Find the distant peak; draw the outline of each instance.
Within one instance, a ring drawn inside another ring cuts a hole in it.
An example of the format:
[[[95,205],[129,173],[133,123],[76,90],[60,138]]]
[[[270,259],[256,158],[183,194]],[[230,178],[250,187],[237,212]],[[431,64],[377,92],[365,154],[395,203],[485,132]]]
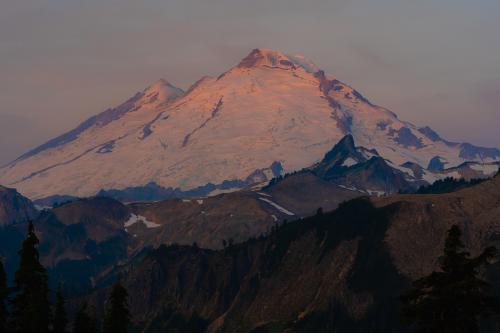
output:
[[[284,58],[288,57],[282,52],[275,50],[267,48],[255,48],[257,49],[253,49],[249,55],[255,54],[259,54],[263,56],[263,57],[274,58],[278,59],[279,58]]]
[[[166,88],[175,89],[181,89],[176,87],[166,80],[162,78],[156,81],[145,89],[147,91],[158,91]]]
[[[183,93],[185,92],[181,89],[171,84],[165,79],[160,79],[155,82],[146,88],[143,93],[148,98],[150,102],[157,101],[165,102],[166,101],[170,101],[185,94]]]
[[[302,55],[289,55],[275,50],[263,48],[258,48],[253,50],[239,63],[238,67],[241,68],[269,67],[274,68],[294,68],[301,67],[307,71],[312,73],[319,70],[315,64]]]
[[[259,48],[251,51],[250,54],[245,57],[240,63],[237,67],[249,68],[263,66],[267,65],[273,67],[277,65],[281,61],[288,61],[288,59],[283,53],[276,51],[268,49]]]
[[[349,134],[342,138],[330,151],[325,154],[323,161],[339,160],[339,158],[343,158],[347,156],[354,156],[359,160],[363,159],[358,153],[356,149],[353,136]]]
[[[354,138],[353,138],[352,134],[348,134],[342,138],[338,143],[337,145],[342,146],[348,147],[351,148],[355,148]]]

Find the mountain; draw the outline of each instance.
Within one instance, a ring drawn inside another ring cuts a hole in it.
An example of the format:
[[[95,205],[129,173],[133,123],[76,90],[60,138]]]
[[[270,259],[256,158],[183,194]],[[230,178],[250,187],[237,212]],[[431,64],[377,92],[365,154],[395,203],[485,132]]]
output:
[[[360,332],[386,333],[407,332],[399,320],[399,295],[409,287],[411,281],[430,273],[438,267],[438,258],[442,253],[447,230],[455,223],[464,231],[464,243],[473,256],[489,245],[499,246],[500,192],[500,175],[478,185],[452,193],[433,195],[399,195],[381,198],[355,199],[341,205],[336,211],[285,224],[263,237],[217,251],[177,245],[163,246],[97,284],[98,288],[87,297],[101,313],[108,283],[119,277],[134,301],[130,306],[139,331],[146,333],[173,331],[251,333],[262,332],[290,333],[325,332]],[[494,284],[496,294],[500,297],[500,263],[496,262],[489,266],[485,276]],[[496,332],[499,324],[498,320],[492,325],[483,325],[482,333]]]
[[[414,163],[426,169],[433,159],[446,168],[452,168],[468,161],[490,163],[500,159],[500,150],[493,148],[481,148],[470,144],[448,142],[428,127],[421,128],[399,119],[394,113],[371,102],[354,89],[320,70],[310,61],[301,56],[291,56],[269,49],[255,49],[237,65],[216,78],[204,77],[184,92],[162,79],[119,106],[94,116],[69,132],[58,137],[23,155],[0,170],[0,182],[17,188],[31,199],[38,199],[54,195],[91,196],[101,191],[131,189],[138,191],[151,184],[169,191],[181,193],[195,189],[213,190],[209,194],[241,188],[252,182],[262,182],[284,173],[293,172],[318,162],[328,150],[347,134],[351,134],[358,145],[369,150],[375,149],[381,157],[400,169],[403,163]]]
[[[314,169],[315,173],[322,177],[327,179],[331,178],[340,172],[354,165],[365,162],[372,157],[379,155],[375,150],[369,151],[361,147],[356,147],[352,135],[347,135],[338,142],[330,151],[326,153],[322,161],[315,166]]]
[[[67,288],[68,292],[87,290],[92,287],[92,280],[96,278],[120,262],[128,259],[130,239],[123,226],[129,216],[129,211],[124,205],[117,201],[107,198],[93,198],[80,200],[62,205],[51,210],[42,210],[34,220],[35,229],[40,241],[39,251],[42,263],[48,268],[51,284],[55,288],[60,283],[64,283]],[[6,226],[0,228],[0,255],[4,260],[8,276],[12,278],[14,273],[18,266],[19,257],[18,253],[29,226],[24,221],[19,223]]]
[[[70,290],[76,291],[91,287],[96,279],[118,266],[129,262],[148,249],[166,244],[197,245],[203,248],[218,249],[229,243],[241,243],[250,238],[267,234],[283,221],[304,218],[315,214],[320,207],[323,211],[330,211],[346,200],[373,194],[389,194],[404,186],[415,189],[418,182],[411,174],[425,173],[425,169],[404,173],[387,161],[381,158],[376,151],[355,146],[353,137],[348,135],[326,153],[321,161],[310,167],[275,179],[265,186],[249,186],[243,189],[213,196],[166,200],[154,202],[137,202],[126,204],[102,195],[92,198],[56,197],[62,201],[51,209],[44,209],[35,222],[41,241],[41,258],[55,280],[64,282]],[[8,222],[7,228],[0,229],[0,238],[4,246],[0,251],[0,255],[7,259],[7,269],[10,275],[16,266],[17,253],[26,229],[26,218]],[[13,190],[6,191],[9,195],[3,196],[2,205],[19,208],[33,218],[38,215],[30,201]],[[475,165],[470,162],[465,164],[471,171]],[[410,171],[412,166],[404,165]],[[11,208],[9,216],[14,216]]]
[[[453,178],[465,183],[466,180],[475,180],[486,179],[498,173],[499,162],[484,163],[472,162],[466,162],[456,167],[445,169],[444,165],[439,169],[426,169],[415,163],[407,162],[398,166],[380,156],[375,149],[369,150],[363,147],[356,146],[352,135],[346,135],[329,151],[325,155],[321,161],[310,167],[271,180],[265,188],[272,188],[275,184],[279,184],[283,179],[296,178],[302,178],[309,173],[325,183],[334,184],[341,188],[365,195],[388,195],[400,192],[413,192],[422,186],[434,183],[433,179]],[[319,189],[317,181],[309,176],[308,183],[301,182],[302,186],[294,189],[295,194],[303,195],[304,189],[310,189],[305,191],[309,195]],[[338,193],[338,189],[332,186],[333,191]]]
[[[292,220],[312,215],[321,207],[326,210],[332,210],[344,201],[364,194],[346,189],[308,173],[288,178],[266,189],[254,187],[213,196],[190,199],[173,199],[155,202],[140,202],[125,204],[111,198],[100,196],[82,199],[74,198],[41,211],[32,210],[35,227],[40,240],[41,262],[49,269],[52,286],[63,283],[68,292],[77,293],[91,288],[98,279],[118,267],[133,261],[151,249],[166,244],[196,245],[210,249],[222,249],[224,244],[239,243],[267,233],[285,220]],[[0,227],[0,257],[5,259],[7,272],[11,278],[18,263],[18,252],[27,229],[26,219],[21,219]],[[31,201],[10,190],[21,201],[32,207]],[[7,201],[0,195],[0,207],[4,207],[7,202],[12,205],[12,199]]]
[[[31,201],[17,192],[16,190],[0,186],[0,227],[13,224],[24,222],[37,216],[38,213],[35,207]]]
[[[411,176],[401,171],[396,167],[392,167],[386,160],[381,157],[376,150],[368,150],[362,147],[355,147],[354,139],[351,135],[347,135],[330,151],[326,154],[322,161],[312,168],[312,171],[324,179],[335,183],[346,188],[368,193],[369,194],[386,194],[395,193],[401,190],[409,190],[417,185],[412,186],[410,182],[414,182],[414,180],[410,180]]]

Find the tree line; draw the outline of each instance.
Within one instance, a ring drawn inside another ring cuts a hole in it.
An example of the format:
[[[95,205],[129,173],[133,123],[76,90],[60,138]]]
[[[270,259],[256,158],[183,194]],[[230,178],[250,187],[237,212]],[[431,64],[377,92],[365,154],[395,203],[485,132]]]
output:
[[[30,221],[28,225],[28,232],[19,252],[20,260],[19,266],[14,276],[13,285],[9,287],[5,269],[0,259],[0,333],[69,333],[71,328],[71,333],[126,333],[131,323],[131,317],[128,307],[128,295],[126,290],[121,284],[117,283],[112,287],[105,304],[105,314],[101,329],[89,306],[85,303],[79,308],[71,325],[68,319],[66,308],[66,301],[60,286],[56,292],[54,304],[51,304],[50,297],[51,292],[48,286],[48,276],[46,268],[40,262],[38,248],[39,240],[36,235],[33,223]]]
[[[448,230],[442,255],[439,259],[439,269],[413,282],[411,288],[402,295],[401,317],[404,324],[408,326],[409,330],[416,333],[479,333],[482,319],[500,315],[500,306],[495,298],[492,286],[482,278],[485,266],[497,257],[497,250],[493,247],[487,247],[477,256],[473,257],[467,252],[461,239],[462,233],[459,227],[455,225]],[[91,308],[87,303],[83,303],[78,310],[71,325],[66,312],[66,303],[61,287],[56,291],[54,305],[50,302],[47,271],[39,261],[38,245],[39,241],[35,233],[33,225],[30,221],[27,235],[19,252],[20,263],[14,277],[13,286],[9,287],[4,268],[0,260],[0,333],[68,333],[70,327],[72,333],[126,333],[131,325],[131,317],[128,307],[128,295],[126,289],[118,283],[112,287],[105,304],[105,313],[102,325],[98,324]]]
[[[436,181],[432,184],[427,186],[422,186],[414,193],[419,194],[437,194],[448,193],[479,184],[486,181],[491,178],[480,178],[467,180],[463,178],[459,179],[456,179],[452,177],[447,177]]]

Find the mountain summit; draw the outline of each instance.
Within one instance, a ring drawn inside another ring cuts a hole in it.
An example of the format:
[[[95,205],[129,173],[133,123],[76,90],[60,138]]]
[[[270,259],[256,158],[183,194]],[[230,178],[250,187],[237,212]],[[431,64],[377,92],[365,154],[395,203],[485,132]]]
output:
[[[300,55],[288,55],[274,50],[261,48],[259,49],[255,49],[239,63],[238,68],[249,68],[258,67],[277,68],[288,69],[300,67],[311,73],[315,73],[319,70],[313,62]]]
[[[255,49],[236,66],[216,78],[204,77],[185,92],[163,80],[158,81],[122,104],[90,118],[73,130],[58,137],[25,154],[0,170],[0,183],[16,188],[33,200],[57,194],[83,196],[93,195],[102,190],[144,186],[153,183],[166,188],[187,190],[210,184],[225,184],[225,188],[242,186],[242,180],[254,179],[262,182],[282,172],[289,172],[309,166],[319,161],[344,136],[350,134],[358,146],[376,150],[379,155],[397,167],[409,162],[426,168],[430,161],[437,158],[448,168],[473,160],[485,163],[500,159],[500,150],[446,141],[428,127],[420,128],[398,119],[393,112],[373,104],[354,89],[320,70],[303,56],[291,56],[269,49]]]

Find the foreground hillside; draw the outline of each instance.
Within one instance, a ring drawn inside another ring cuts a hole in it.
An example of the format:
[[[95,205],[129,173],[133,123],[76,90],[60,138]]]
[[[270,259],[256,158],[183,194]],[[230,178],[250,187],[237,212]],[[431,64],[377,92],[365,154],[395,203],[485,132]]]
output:
[[[119,276],[131,294],[133,314],[143,332],[160,332],[177,329],[202,332],[401,332],[398,311],[398,297],[411,281],[437,268],[437,258],[441,253],[446,231],[453,224],[458,224],[464,232],[465,243],[473,254],[491,243],[499,248],[500,221],[500,176],[491,180],[457,192],[437,195],[407,195],[373,199],[356,199],[342,205],[338,210],[287,224],[272,232],[267,237],[256,239],[218,251],[182,246],[162,246],[121,272]],[[498,263],[488,269],[488,278],[494,283],[496,290],[500,290],[500,267]],[[94,293],[91,299],[98,300],[105,294],[103,289]],[[484,332],[495,332],[494,323],[484,327]]]
[[[63,282],[68,290],[78,292],[94,286],[94,281],[118,265],[123,265],[150,248],[173,243],[188,245],[196,243],[202,248],[219,249],[230,243],[239,243],[268,232],[276,225],[283,221],[313,215],[319,207],[329,210],[334,209],[342,202],[363,194],[359,192],[345,189],[309,173],[293,176],[265,189],[246,189],[241,191],[204,198],[190,199],[175,199],[162,201],[125,204],[107,197],[86,198],[60,204],[37,213],[30,200],[9,189],[8,194],[0,197],[0,207],[6,207],[4,217],[0,219],[0,257],[5,258],[7,271],[11,277],[17,264],[19,247],[26,231],[28,218],[36,218],[34,222],[40,239],[40,251],[42,263],[48,267],[53,285]]]

